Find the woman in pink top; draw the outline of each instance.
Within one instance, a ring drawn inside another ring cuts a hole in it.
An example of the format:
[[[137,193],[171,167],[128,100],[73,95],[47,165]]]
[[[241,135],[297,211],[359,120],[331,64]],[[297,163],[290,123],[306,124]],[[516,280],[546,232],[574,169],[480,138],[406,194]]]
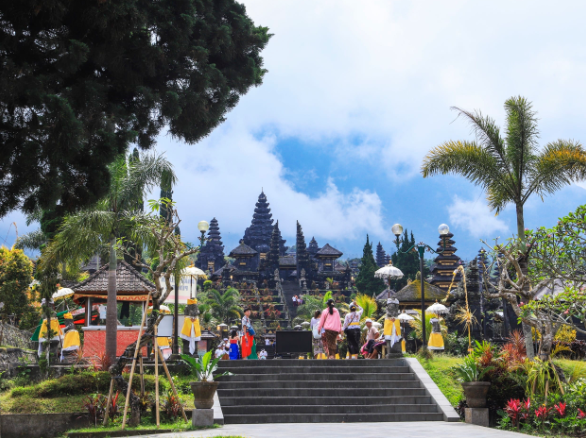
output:
[[[327,308],[322,313],[318,327],[319,332],[322,328],[325,329],[324,337],[329,359],[334,359],[337,352],[337,347],[336,340],[341,330],[341,323],[339,311],[334,306],[334,299],[329,299],[326,304]]]

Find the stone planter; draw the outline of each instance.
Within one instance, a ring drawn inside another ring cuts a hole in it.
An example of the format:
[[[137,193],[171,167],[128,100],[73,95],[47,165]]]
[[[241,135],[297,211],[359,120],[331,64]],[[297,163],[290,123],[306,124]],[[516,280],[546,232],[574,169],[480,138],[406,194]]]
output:
[[[491,383],[487,382],[476,381],[474,382],[463,382],[462,385],[464,392],[467,404],[469,408],[486,408],[486,403],[487,393]]]
[[[218,382],[213,382],[199,381],[197,382],[190,382],[191,387],[194,395],[194,404],[197,409],[211,409],[214,403],[213,399],[216,392],[218,386]]]

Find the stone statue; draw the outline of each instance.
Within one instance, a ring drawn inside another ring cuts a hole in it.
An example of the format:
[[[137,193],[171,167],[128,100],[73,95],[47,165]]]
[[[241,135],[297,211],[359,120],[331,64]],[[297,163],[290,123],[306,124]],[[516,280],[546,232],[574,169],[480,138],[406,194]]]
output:
[[[400,321],[398,318],[399,312],[399,301],[395,298],[388,298],[387,302],[384,329],[384,333],[386,344],[387,353],[386,356],[387,359],[399,358],[403,356],[402,349],[402,341]]]
[[[64,338],[62,347],[60,361],[66,363],[75,363],[77,360],[81,342],[79,333],[75,327],[72,313],[68,312],[63,315],[65,324],[64,333]]]
[[[278,283],[279,281],[280,283],[280,275],[278,267],[276,270],[275,268],[274,275],[274,281]]]
[[[183,351],[185,354],[188,350],[193,357],[197,357],[197,349],[196,342],[201,341],[201,330],[199,320],[199,314],[200,314],[197,302],[197,299],[188,299],[187,305],[184,311],[185,318],[182,330],[179,335],[183,341]]]

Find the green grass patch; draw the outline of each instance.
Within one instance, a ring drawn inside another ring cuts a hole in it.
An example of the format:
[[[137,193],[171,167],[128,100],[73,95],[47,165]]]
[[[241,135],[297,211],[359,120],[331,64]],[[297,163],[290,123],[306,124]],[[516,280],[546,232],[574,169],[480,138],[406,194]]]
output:
[[[161,422],[160,429],[169,430],[176,432],[218,428],[222,426],[215,424],[209,427],[192,427],[191,419],[186,422],[181,418],[180,418],[173,422]],[[121,423],[120,425],[121,418],[117,418],[117,423],[110,423],[107,427],[102,426],[82,428],[69,430],[68,433],[79,432],[83,433],[100,432],[112,432],[121,430]],[[156,427],[156,422],[150,416],[146,415],[141,418],[141,424],[135,427],[125,427],[124,431],[154,430]]]
[[[419,359],[419,361],[434,382],[454,407],[458,405],[459,401],[463,398],[463,390],[460,383],[456,378],[455,374],[451,370],[452,367],[457,365],[463,361],[463,358],[440,355],[435,354],[433,360],[425,360]]]

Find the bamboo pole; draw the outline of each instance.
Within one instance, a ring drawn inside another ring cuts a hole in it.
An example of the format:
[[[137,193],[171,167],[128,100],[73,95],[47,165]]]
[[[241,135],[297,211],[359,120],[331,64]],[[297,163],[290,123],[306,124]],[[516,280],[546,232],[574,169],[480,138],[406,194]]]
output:
[[[166,374],[167,378],[169,381],[174,394],[176,398],[180,401],[179,397],[177,392],[173,381],[171,377],[164,358],[160,350],[161,349],[157,349],[159,356]],[[184,420],[188,422],[184,409],[182,404],[180,404]]]
[[[145,393],[145,389],[144,372],[143,360],[142,353],[139,357],[140,375],[141,393],[141,397],[144,397]]]
[[[103,426],[106,426],[109,418],[109,413],[110,407],[112,400],[113,387],[114,383],[114,379],[112,377],[111,379],[106,408],[104,416]]]
[[[127,392],[126,396],[122,427],[123,431],[126,423],[127,413],[129,403],[131,390],[134,372],[140,347],[142,337],[143,329],[145,323],[147,312],[145,311],[142,318],[141,325],[139,330],[139,334],[136,345],[133,359],[131,369]],[[147,299],[147,306],[150,301],[151,293],[149,292]]]
[[[160,426],[160,409],[159,402],[160,404],[159,393],[159,372],[158,357],[159,357],[157,353],[155,353],[155,398],[156,420],[156,424],[157,430]],[[157,334],[158,334],[158,327],[159,326],[155,325],[154,330],[154,340],[153,344],[156,352],[159,350]]]

